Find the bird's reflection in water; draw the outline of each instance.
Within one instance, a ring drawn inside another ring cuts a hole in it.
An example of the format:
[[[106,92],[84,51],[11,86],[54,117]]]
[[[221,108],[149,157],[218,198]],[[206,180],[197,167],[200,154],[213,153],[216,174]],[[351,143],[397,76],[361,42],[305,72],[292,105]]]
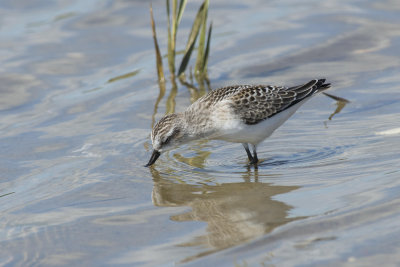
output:
[[[187,242],[178,245],[180,246],[201,248],[201,252],[184,260],[187,261],[230,247],[241,244],[252,239],[269,233],[276,227],[301,218],[288,217],[291,207],[283,202],[273,199],[274,196],[296,190],[300,186],[280,186],[259,182],[258,169],[249,169],[242,174],[243,182],[216,184],[190,184],[182,182],[182,179],[175,179],[167,174],[162,174],[152,168],[152,173],[154,180],[154,185],[152,195],[154,205],[162,207],[181,206],[191,207],[191,211],[171,216],[172,220],[177,222],[202,221],[208,223],[205,235],[198,236]]]

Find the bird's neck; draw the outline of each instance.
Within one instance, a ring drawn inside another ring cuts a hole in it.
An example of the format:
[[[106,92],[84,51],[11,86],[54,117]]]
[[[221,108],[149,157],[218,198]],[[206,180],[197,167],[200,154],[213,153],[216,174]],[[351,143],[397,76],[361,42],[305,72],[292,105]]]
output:
[[[182,123],[185,130],[190,138],[196,139],[203,138],[207,138],[211,136],[212,134],[212,129],[213,129],[209,114],[205,114],[209,112],[210,111],[206,110],[202,112],[196,112],[187,111],[182,113]]]

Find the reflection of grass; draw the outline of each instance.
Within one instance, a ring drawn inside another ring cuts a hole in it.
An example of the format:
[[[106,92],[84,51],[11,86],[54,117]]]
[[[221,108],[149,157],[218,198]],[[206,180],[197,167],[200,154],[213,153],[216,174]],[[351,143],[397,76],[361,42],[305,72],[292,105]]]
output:
[[[189,157],[185,157],[178,153],[174,153],[174,158],[178,159],[177,160],[177,161],[186,163],[188,165],[198,168],[204,168],[207,160],[211,154],[212,152],[208,150],[205,149],[206,144],[207,146],[208,140],[203,139],[205,140],[199,140],[197,143],[196,148],[191,149],[193,150],[191,151],[195,153],[195,156]]]

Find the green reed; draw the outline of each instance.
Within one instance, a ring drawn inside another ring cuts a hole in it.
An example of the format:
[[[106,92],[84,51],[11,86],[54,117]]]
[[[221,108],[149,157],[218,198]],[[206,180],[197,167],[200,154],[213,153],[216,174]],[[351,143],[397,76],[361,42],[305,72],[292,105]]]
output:
[[[164,83],[165,80],[163,68],[162,59],[158,43],[157,38],[155,24],[153,14],[152,6],[150,3],[150,11],[151,23],[153,36],[154,46],[155,44],[156,61],[157,71],[159,83]]]
[[[212,28],[212,24],[209,26],[207,35],[207,23],[209,0],[204,0],[197,13],[193,23],[179,67],[177,73],[175,68],[176,60],[177,34],[180,22],[188,0],[180,0],[178,6],[178,0],[172,0],[172,6],[170,0],[166,0],[168,40],[167,56],[170,75],[173,80],[176,76],[181,78],[188,66],[192,53],[195,48],[197,39],[199,39],[197,46],[198,51],[194,71],[196,76],[205,78],[207,70],[207,66],[210,48],[210,43]],[[153,32],[153,38],[156,54],[157,72],[160,81],[164,79],[164,75],[161,55],[159,49],[152,9],[150,6],[152,30]]]
[[[5,193],[7,194],[0,195],[0,197],[4,197],[8,195],[14,194],[16,192],[11,192],[9,193]]]

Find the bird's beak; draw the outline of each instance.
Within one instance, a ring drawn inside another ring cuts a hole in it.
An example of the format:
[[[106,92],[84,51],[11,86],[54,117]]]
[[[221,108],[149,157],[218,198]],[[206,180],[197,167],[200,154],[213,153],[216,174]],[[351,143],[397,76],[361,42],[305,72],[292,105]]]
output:
[[[153,150],[153,152],[149,161],[145,166],[146,167],[148,167],[155,163],[157,159],[158,159],[161,154],[159,151],[155,150]]]

